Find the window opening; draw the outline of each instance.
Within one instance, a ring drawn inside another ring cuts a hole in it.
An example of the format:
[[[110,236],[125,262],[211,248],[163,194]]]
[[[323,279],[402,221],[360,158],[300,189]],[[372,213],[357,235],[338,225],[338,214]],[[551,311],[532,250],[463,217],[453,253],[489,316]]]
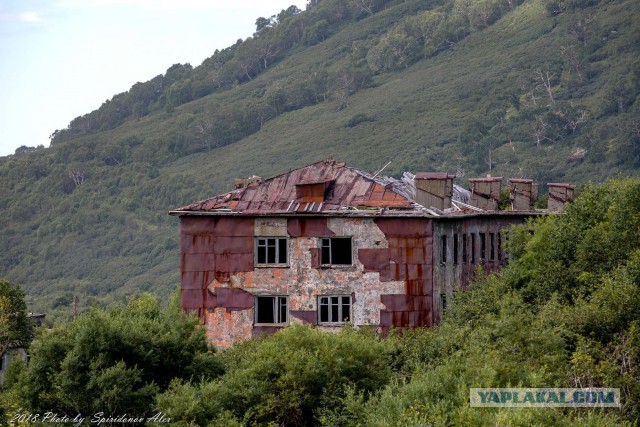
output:
[[[255,324],[276,324],[287,323],[288,319],[288,298],[284,296],[266,296],[262,297],[256,297],[255,310]]]
[[[458,234],[454,234],[453,239],[453,264],[456,265],[458,264]]]
[[[495,233],[489,233],[490,244],[489,246],[490,250],[489,257],[490,261],[493,262],[495,261]]]
[[[462,236],[462,260],[463,264],[466,264],[467,262],[467,236],[468,235],[464,234]]]
[[[343,323],[350,320],[351,304],[351,296],[321,296],[319,299],[319,323]]]
[[[351,237],[342,238],[323,238],[321,241],[321,265],[352,265],[352,258]]]
[[[441,236],[441,262],[442,264],[446,264],[447,260],[447,237],[448,236],[445,235]]]
[[[287,251],[287,244],[288,246],[287,238],[257,238],[257,243],[256,264],[288,264]]]
[[[474,264],[476,263],[476,236],[474,232],[472,235],[471,233],[471,263]]]

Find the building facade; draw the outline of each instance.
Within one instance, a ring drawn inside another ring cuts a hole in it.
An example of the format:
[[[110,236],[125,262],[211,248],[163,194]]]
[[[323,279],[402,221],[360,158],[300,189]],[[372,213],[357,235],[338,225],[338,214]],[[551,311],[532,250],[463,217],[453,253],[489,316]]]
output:
[[[180,218],[181,305],[184,310],[196,312],[204,322],[209,340],[217,346],[228,346],[235,341],[273,332],[293,322],[309,323],[325,329],[337,328],[348,322],[360,327],[371,327],[384,333],[391,328],[429,327],[440,321],[448,296],[455,290],[464,288],[478,267],[488,272],[499,268],[507,262],[502,230],[540,213],[532,210],[489,211],[468,204],[470,195],[452,183],[453,176],[439,173],[405,174],[401,180],[374,176],[328,159],[266,180],[255,177],[236,181],[236,190],[170,212]]]

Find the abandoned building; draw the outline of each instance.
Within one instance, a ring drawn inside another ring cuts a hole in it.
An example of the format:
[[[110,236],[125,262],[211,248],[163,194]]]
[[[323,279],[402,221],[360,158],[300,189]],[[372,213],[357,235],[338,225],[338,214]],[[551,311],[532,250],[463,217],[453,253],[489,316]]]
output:
[[[501,231],[530,217],[545,213],[532,209],[537,187],[531,180],[513,179],[509,182],[512,210],[497,210],[502,178],[471,179],[471,192],[453,184],[454,176],[446,173],[405,173],[400,180],[373,175],[332,160],[325,160],[264,180],[257,177],[235,180],[236,190],[171,211],[180,218],[181,305],[184,310],[197,312],[206,327],[208,339],[215,345],[227,346],[237,340],[275,331],[293,322],[309,323],[327,329],[339,327],[346,322],[386,332],[391,328],[428,327],[439,323],[449,295],[455,290],[463,289],[480,264],[486,272],[505,266],[504,235]],[[557,211],[573,199],[573,185],[554,183],[553,209]]]

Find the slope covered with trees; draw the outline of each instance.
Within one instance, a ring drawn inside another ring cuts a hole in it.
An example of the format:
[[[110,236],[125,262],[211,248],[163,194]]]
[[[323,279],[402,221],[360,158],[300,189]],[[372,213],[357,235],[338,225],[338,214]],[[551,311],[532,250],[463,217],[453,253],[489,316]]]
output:
[[[198,66],[176,64],[149,82],[138,83],[52,135],[51,148],[21,147],[15,155],[0,159],[0,205],[3,211],[0,221],[0,268],[2,275],[25,286],[29,307],[49,312],[48,319],[69,316],[72,297],[79,294],[81,307],[110,302],[141,291],[153,291],[165,299],[178,283],[177,220],[166,215],[167,210],[229,189],[233,178],[255,174],[265,176],[331,156],[368,171],[392,161],[385,173],[440,170],[454,172],[461,178],[487,174],[534,178],[540,182],[601,180],[618,172],[636,175],[640,164],[640,124],[638,120],[640,84],[640,4],[631,0],[528,0],[524,1],[492,0],[313,0],[303,12],[293,6],[272,17],[258,17],[254,35],[214,54]]]

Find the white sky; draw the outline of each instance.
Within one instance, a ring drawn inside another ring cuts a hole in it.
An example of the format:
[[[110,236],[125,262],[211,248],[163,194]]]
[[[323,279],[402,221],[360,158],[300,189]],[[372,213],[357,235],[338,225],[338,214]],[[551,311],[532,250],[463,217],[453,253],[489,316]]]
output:
[[[307,0],[0,0],[0,156],[11,154],[20,146],[49,145],[49,136],[57,129],[64,129],[72,119],[96,109],[115,94],[127,91],[135,82],[149,80],[176,63],[199,65],[217,49],[228,47],[238,39],[252,36],[256,18],[274,15],[293,4],[304,10]]]

